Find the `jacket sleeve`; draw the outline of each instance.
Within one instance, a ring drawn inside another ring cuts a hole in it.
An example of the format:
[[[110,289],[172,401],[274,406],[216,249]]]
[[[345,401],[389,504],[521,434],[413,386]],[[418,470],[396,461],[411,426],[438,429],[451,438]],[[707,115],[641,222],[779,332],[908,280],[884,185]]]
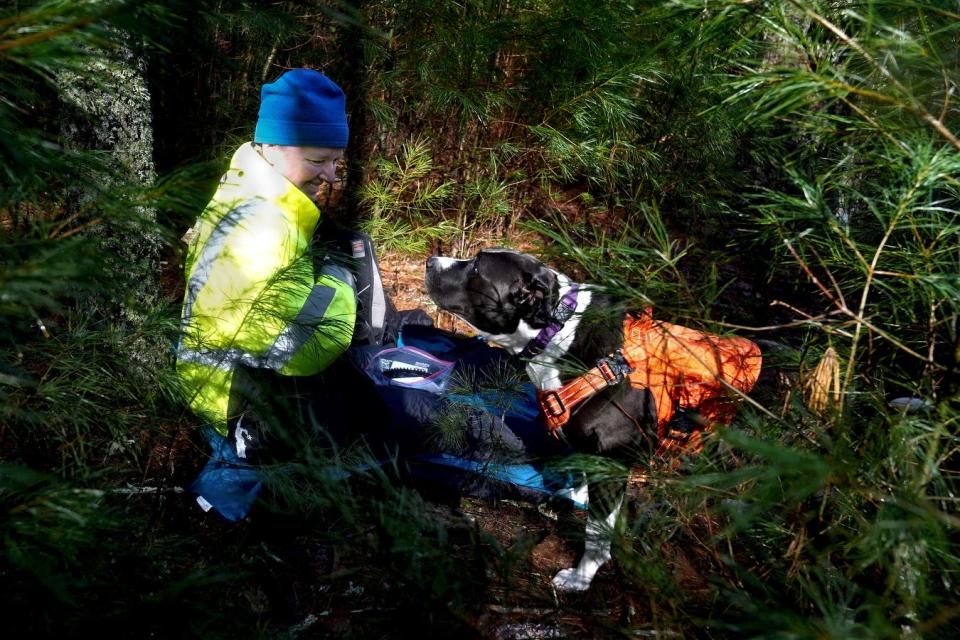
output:
[[[270,364],[281,374],[301,376],[316,374],[325,369],[350,346],[356,315],[356,301],[354,289],[348,281],[353,278],[339,278],[332,274],[322,273],[313,285],[298,314],[278,338],[268,360],[276,360]]]

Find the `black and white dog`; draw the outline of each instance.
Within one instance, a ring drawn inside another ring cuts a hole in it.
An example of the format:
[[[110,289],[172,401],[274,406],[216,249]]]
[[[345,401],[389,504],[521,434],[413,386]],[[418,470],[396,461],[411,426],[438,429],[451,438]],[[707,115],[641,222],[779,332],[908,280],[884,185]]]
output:
[[[462,260],[435,256],[427,260],[425,280],[428,293],[439,307],[460,317],[489,340],[524,358],[528,375],[540,391],[558,390],[572,369],[587,367],[618,350],[623,345],[626,308],[610,296],[575,283],[526,254],[501,249],[481,251],[475,258]],[[650,392],[625,383],[607,387],[580,406],[563,427],[564,436],[576,451],[626,460],[640,451],[651,451],[656,439],[656,406]],[[600,567],[610,559],[612,533],[625,495],[626,474],[588,478],[589,508],[584,554],[576,567],[562,570],[552,580],[556,588],[565,591],[586,591]]]

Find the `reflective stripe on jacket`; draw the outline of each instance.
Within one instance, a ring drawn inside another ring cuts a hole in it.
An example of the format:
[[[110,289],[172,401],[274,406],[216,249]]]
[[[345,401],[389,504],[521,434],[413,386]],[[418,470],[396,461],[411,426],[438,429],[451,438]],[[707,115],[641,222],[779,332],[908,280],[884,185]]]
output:
[[[226,434],[231,384],[237,365],[269,369],[284,375],[305,376],[321,372],[349,346],[356,316],[355,296],[348,271],[333,268],[317,275],[308,248],[319,218],[319,208],[301,191],[272,168],[248,142],[236,151],[217,191],[195,224],[185,263],[186,288],[182,312],[180,342],[177,349],[177,369],[192,410],[207,423]]]

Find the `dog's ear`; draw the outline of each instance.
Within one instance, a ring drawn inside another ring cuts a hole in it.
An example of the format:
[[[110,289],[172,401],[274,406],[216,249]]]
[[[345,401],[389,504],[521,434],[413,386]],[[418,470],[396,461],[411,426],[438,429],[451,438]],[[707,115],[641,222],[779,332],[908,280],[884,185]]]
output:
[[[523,275],[522,284],[516,295],[517,305],[521,313],[521,318],[534,328],[541,328],[546,326],[550,323],[553,310],[556,304],[558,286],[555,274],[543,265],[538,263],[529,271],[524,271]]]

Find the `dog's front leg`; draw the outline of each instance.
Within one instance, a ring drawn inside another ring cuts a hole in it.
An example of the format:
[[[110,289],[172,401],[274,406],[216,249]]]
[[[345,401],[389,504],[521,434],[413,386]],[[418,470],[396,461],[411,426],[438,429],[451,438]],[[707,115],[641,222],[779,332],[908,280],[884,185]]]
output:
[[[596,516],[592,508],[589,513],[585,533],[585,546],[584,553],[579,563],[576,567],[565,569],[557,573],[552,582],[555,588],[561,591],[570,592],[584,591],[589,588],[595,575],[602,566],[611,559],[611,547],[614,530],[624,497],[622,492],[614,507],[605,518]]]

